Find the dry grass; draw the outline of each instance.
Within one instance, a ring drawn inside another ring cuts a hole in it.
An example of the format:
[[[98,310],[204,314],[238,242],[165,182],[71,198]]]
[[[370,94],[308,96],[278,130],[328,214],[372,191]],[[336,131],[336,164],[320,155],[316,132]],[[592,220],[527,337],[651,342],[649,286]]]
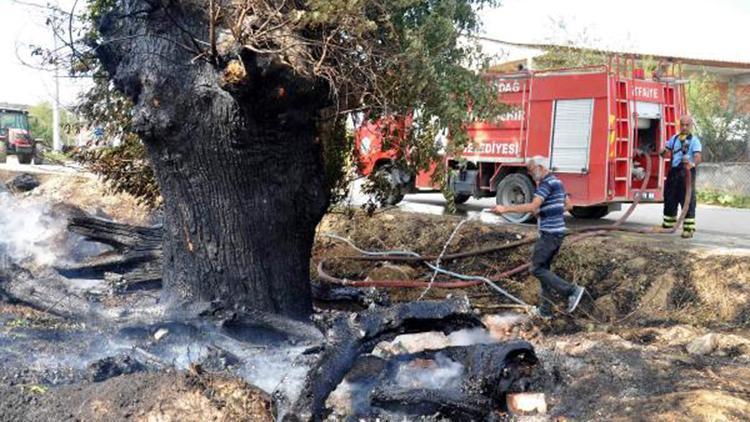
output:
[[[124,193],[113,193],[102,183],[96,179],[86,177],[64,176],[50,176],[43,179],[41,185],[29,194],[36,196],[42,196],[54,203],[63,202],[77,206],[90,213],[96,215],[100,210],[116,221],[137,225],[149,225],[152,210],[141,204],[131,195]]]
[[[702,325],[729,324],[738,326],[750,323],[750,256],[717,255],[681,250],[669,244],[645,241],[641,236],[615,235],[607,238],[592,238],[572,245],[564,244],[553,268],[559,275],[586,287],[597,304],[589,303],[586,308],[599,323],[634,325],[670,323],[685,323]],[[438,255],[460,218],[451,216],[432,216],[390,211],[370,217],[358,212],[351,219],[343,215],[328,215],[319,227],[318,234],[330,232],[349,238],[360,247],[373,250],[406,249],[429,255]],[[533,228],[501,226],[470,222],[463,226],[447,249],[448,253],[499,245],[533,234]],[[526,262],[530,256],[530,246],[447,263],[446,268],[462,273],[492,277],[503,271]],[[334,260],[329,267],[332,274],[351,279],[363,279],[377,273],[385,264]],[[477,308],[486,309],[503,302],[500,297],[481,286],[463,290],[434,289],[428,297],[437,298],[452,294],[467,294]],[[526,273],[500,283],[512,293],[533,304],[537,302],[538,282]],[[315,246],[311,270],[314,278],[316,264],[320,258],[357,254],[341,243],[319,236]],[[392,300],[413,300],[421,293],[421,289],[391,289]],[[422,265],[400,270],[427,281],[432,272]]]

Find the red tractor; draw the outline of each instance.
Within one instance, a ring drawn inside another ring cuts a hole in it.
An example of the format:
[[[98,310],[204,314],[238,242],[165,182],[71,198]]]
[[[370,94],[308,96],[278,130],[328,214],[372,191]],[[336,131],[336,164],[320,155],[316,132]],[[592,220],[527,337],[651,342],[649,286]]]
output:
[[[622,62],[618,59],[606,65],[580,68],[522,72],[513,74],[490,74],[486,77],[497,85],[500,93],[498,100],[509,106],[509,111],[495,122],[475,122],[467,125],[471,141],[459,155],[445,157],[447,187],[457,204],[470,198],[495,197],[498,204],[507,205],[528,202],[532,199],[535,184],[524,168],[527,158],[538,155],[548,157],[551,170],[564,182],[574,206],[571,214],[580,218],[600,218],[632,200],[643,186],[642,202],[661,202],[668,162],[658,155],[668,138],[677,132],[678,119],[686,110],[684,87],[677,65],[666,74],[647,79],[631,58]],[[396,168],[400,152],[398,148],[382,148],[382,122],[363,124],[355,135],[361,173],[388,172],[402,193],[434,189],[427,171],[410,177],[405,170]],[[515,221],[527,221],[532,215],[509,216]],[[400,201],[400,195],[395,195],[392,202]],[[646,181],[646,168],[652,169]]]
[[[0,105],[0,162],[5,162],[7,154],[13,154],[17,155],[19,163],[24,164],[30,164],[36,152],[36,143],[30,134],[28,113],[25,109],[15,106],[6,106]]]

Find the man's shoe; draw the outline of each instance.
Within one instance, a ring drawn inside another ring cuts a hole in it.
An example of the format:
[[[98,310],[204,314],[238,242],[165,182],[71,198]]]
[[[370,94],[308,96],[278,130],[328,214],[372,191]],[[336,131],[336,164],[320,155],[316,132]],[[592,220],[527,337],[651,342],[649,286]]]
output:
[[[692,231],[683,231],[681,235],[682,238],[686,239],[693,238],[694,232]]]
[[[577,307],[585,291],[584,288],[576,285],[574,288],[573,293],[568,296],[568,306],[566,310],[567,313],[572,313]]]
[[[550,320],[553,316],[553,314],[548,306],[540,305],[542,306],[536,307],[535,307],[532,313],[532,315],[537,317],[541,319],[542,320],[546,321]]]

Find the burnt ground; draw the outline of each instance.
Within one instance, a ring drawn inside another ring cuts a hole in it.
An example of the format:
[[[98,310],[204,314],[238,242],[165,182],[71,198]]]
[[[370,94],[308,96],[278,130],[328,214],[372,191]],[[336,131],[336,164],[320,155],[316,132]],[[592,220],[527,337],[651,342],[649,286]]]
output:
[[[39,384],[16,386],[0,385],[0,412],[4,421],[105,421],[128,420],[157,421],[274,421],[274,416],[269,396],[256,388],[236,379],[186,372],[165,371],[152,373],[142,372],[118,376],[99,383],[85,382],[50,388]]]
[[[573,316],[559,314],[552,322],[533,321],[513,333],[534,343],[544,369],[534,388],[546,392],[550,416],[580,420],[750,420],[750,264],[750,258],[693,248],[678,238],[617,234],[604,238],[593,238],[574,244],[565,244],[553,268],[561,275],[586,287],[590,294]],[[371,250],[410,249],[425,255],[438,255],[460,219],[447,216],[430,216],[388,211],[369,218],[363,215],[329,215],[319,227],[319,233],[334,233],[351,239],[357,246]],[[527,227],[492,226],[468,221],[447,248],[447,253],[503,244],[534,233]],[[345,279],[428,279],[432,272],[425,267],[388,263],[361,263],[333,261],[329,273]],[[456,272],[492,276],[528,260],[530,246],[515,250],[447,263],[443,266]],[[477,311],[488,313],[502,311],[505,300],[483,286],[466,289],[439,289],[437,281],[426,297],[436,298],[466,294]],[[536,304],[539,283],[526,273],[501,282],[502,286],[529,303]],[[342,243],[322,237],[316,246],[312,267],[319,258],[354,253]],[[390,289],[392,301],[416,299],[424,289]],[[694,349],[700,342],[710,344],[703,350]]]
[[[508,334],[508,338],[525,338],[534,344],[542,365],[531,387],[546,394],[549,410],[547,417],[524,417],[529,420],[750,420],[750,257],[730,255],[689,247],[678,239],[617,234],[606,238],[589,239],[573,245],[565,245],[554,267],[558,273],[585,286],[590,293],[575,316],[559,315],[551,322],[528,320]],[[163,361],[152,366],[147,360],[118,362],[114,371],[88,365],[92,360],[101,363],[102,355],[78,356],[81,342],[96,350],[103,349],[109,336],[82,322],[71,322],[25,306],[0,302],[0,419],[24,421],[93,420],[273,420],[269,396],[224,371],[213,372],[182,364],[183,371],[164,369]],[[449,216],[430,216],[389,211],[368,217],[361,213],[329,214],[319,226],[319,234],[334,233],[348,238],[366,250],[409,249],[423,254],[438,255],[460,218]],[[447,253],[503,244],[533,235],[533,228],[521,226],[495,226],[472,221],[465,223],[447,248]],[[425,267],[399,264],[332,261],[329,273],[350,279],[429,279],[431,272]],[[528,260],[530,246],[508,251],[444,263],[445,268],[464,273],[491,277]],[[440,289],[441,275],[425,298],[466,295],[479,312],[492,314],[510,311],[505,300],[484,286],[461,289]],[[526,273],[501,281],[502,286],[528,303],[536,303],[539,283]],[[323,257],[351,255],[355,252],[345,245],[319,235],[311,265],[311,278],[316,279],[315,265]],[[148,341],[153,350],[173,357],[168,347],[182,347],[193,339],[189,336],[180,339],[177,327],[170,327],[172,343]],[[385,289],[392,302],[415,300],[423,289]],[[49,362],[59,355],[76,356],[69,362]],[[102,297],[103,301],[121,302],[128,297]],[[355,304],[343,304],[345,309],[357,309]],[[317,303],[326,309],[332,304]]]

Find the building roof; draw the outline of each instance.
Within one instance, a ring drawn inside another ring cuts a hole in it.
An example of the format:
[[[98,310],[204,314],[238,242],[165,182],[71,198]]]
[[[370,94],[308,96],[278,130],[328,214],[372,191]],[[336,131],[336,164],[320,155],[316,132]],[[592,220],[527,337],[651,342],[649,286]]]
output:
[[[11,110],[15,110],[28,111],[29,107],[28,105],[20,104],[14,104],[10,103],[0,102],[0,109]]]
[[[592,51],[615,55],[626,55],[638,57],[651,57],[655,59],[678,62],[685,64],[697,66],[726,68],[737,69],[746,69],[750,72],[750,61],[734,61],[680,56],[676,55],[654,54],[650,52],[619,51],[610,49],[592,48],[565,44],[545,43],[529,43],[508,41],[482,36],[475,36],[474,38],[480,41],[513,47],[540,51],[536,55],[542,55],[547,50],[557,48],[565,48],[576,51]]]

